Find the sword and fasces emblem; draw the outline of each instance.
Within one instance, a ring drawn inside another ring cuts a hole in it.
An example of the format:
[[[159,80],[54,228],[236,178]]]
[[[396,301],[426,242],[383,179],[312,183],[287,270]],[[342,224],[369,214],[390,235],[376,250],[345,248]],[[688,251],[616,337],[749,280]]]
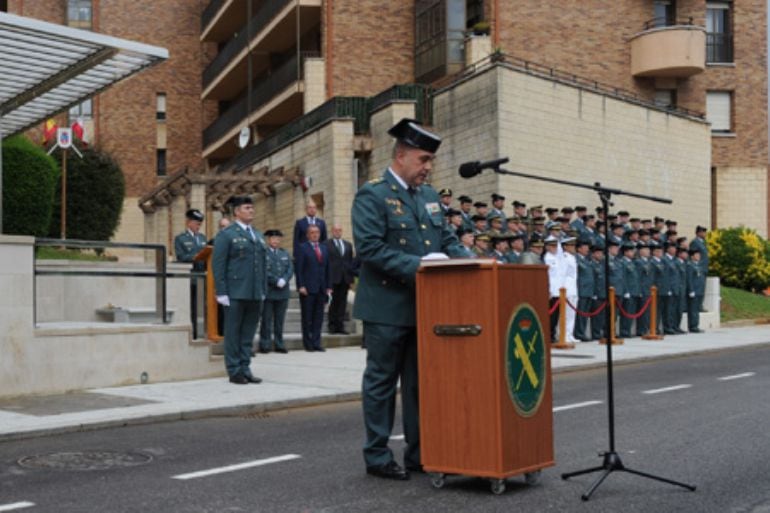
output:
[[[524,303],[518,307],[512,315],[507,334],[506,365],[509,394],[517,412],[522,416],[528,417],[534,415],[538,409],[545,391],[546,353],[546,348],[543,336],[542,326],[536,313],[530,305]]]

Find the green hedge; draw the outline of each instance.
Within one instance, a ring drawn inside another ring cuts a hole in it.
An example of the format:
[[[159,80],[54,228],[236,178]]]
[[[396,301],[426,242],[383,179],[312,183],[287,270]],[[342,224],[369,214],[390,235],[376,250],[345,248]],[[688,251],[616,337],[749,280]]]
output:
[[[709,252],[709,273],[718,275],[723,285],[751,291],[765,290],[770,284],[770,244],[753,230],[741,227],[714,230],[708,233],[706,239]]]
[[[119,166],[109,154],[90,148],[81,149],[82,159],[70,150],[67,157],[67,219],[66,234],[68,239],[107,241],[113,236],[119,224],[125,193],[125,182],[123,174]],[[60,237],[60,212],[61,198],[59,181],[54,200],[54,211],[51,219],[49,235],[56,238]],[[61,163],[61,152],[58,150],[53,154],[57,162]]]
[[[43,237],[47,235],[52,213],[52,203],[59,175],[57,164],[43,149],[25,137],[18,135],[3,141],[2,155],[3,173],[3,232],[7,234],[28,235]]]

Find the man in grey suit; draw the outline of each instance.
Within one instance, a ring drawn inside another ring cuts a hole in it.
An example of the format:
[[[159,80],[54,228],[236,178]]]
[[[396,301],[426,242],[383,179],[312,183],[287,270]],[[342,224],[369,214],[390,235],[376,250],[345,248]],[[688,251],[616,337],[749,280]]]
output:
[[[224,341],[225,363],[231,384],[261,383],[261,379],[253,376],[250,369],[251,351],[255,335],[267,289],[266,268],[266,255],[267,247],[262,234],[251,226],[254,216],[253,202],[250,196],[233,197],[231,203],[234,209],[234,222],[216,235],[214,243],[213,268],[217,302],[225,307],[225,328]]]
[[[280,246],[283,236],[281,230],[273,229],[265,232],[269,247],[267,251],[267,294],[263,306],[260,332],[259,353],[268,353],[274,345],[276,353],[287,353],[283,339],[283,330],[290,294],[290,290],[288,284],[293,275],[293,269],[292,260],[287,252]]]
[[[326,241],[329,257],[329,269],[332,292],[332,297],[328,312],[328,327],[330,333],[348,334],[344,324],[346,315],[348,291],[357,273],[357,260],[354,256],[352,244],[342,238],[343,230],[342,225],[334,224],[332,228],[332,238]]]

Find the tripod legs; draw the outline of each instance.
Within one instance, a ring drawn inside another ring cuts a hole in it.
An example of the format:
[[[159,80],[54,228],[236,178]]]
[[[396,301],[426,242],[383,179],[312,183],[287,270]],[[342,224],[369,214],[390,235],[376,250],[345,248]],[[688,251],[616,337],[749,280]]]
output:
[[[562,479],[566,480],[576,476],[601,471],[601,475],[597,478],[581,497],[582,501],[588,501],[593,493],[613,471],[623,471],[643,477],[655,480],[669,484],[682,487],[692,491],[696,491],[696,486],[683,483],[647,473],[631,469],[624,466],[618,454],[614,452],[608,452],[604,454],[603,464],[599,466],[572,472],[562,474]]]

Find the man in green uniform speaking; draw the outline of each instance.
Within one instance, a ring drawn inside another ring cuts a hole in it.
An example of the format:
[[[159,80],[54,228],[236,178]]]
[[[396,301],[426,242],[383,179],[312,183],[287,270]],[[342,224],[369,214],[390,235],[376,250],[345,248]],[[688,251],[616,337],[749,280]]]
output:
[[[465,255],[457,239],[446,224],[438,195],[432,187],[426,184],[441,138],[423,128],[416,120],[402,119],[387,132],[396,139],[391,166],[381,177],[366,184],[356,194],[352,209],[353,235],[361,266],[353,313],[354,317],[362,320],[367,351],[367,363],[363,378],[363,408],[366,431],[366,442],[363,450],[367,473],[379,477],[402,480],[409,479],[409,470],[418,471],[422,470],[420,456],[417,363],[415,275],[423,255],[442,252],[451,256]],[[394,456],[388,445],[394,421],[396,390],[400,377],[404,431],[407,446],[404,457],[405,469],[394,461]]]

